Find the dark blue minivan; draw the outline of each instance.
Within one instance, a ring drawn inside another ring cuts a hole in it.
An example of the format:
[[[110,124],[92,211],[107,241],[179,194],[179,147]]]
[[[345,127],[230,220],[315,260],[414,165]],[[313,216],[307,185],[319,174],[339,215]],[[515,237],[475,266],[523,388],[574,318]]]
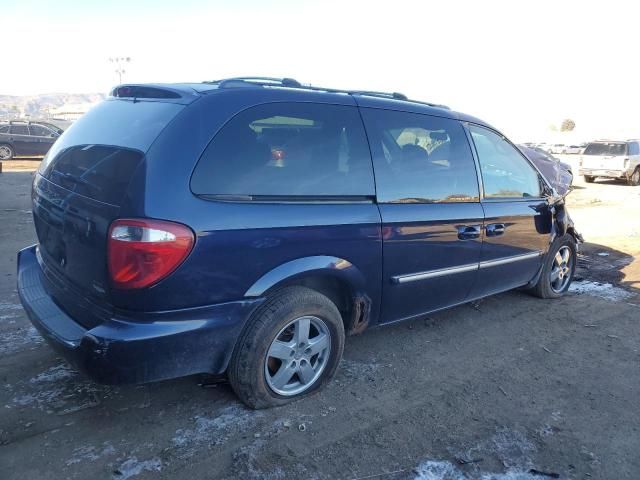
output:
[[[576,266],[577,235],[562,199],[518,148],[486,123],[442,106],[408,100],[404,95],[305,87],[293,79],[237,78],[199,84],[120,86],[63,134],[49,152],[32,182],[33,215],[39,243],[18,254],[18,290],[32,323],[57,351],[99,383],[141,383],[200,373],[225,374],[242,401],[255,408],[279,405],[315,392],[331,379],[341,359],[346,335],[425,314],[521,286],[546,299],[566,293]]]

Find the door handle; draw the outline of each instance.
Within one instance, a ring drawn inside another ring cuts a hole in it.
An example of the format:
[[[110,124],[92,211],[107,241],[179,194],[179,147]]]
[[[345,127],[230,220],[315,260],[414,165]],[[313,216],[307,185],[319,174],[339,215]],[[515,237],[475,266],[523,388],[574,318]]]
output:
[[[467,225],[457,226],[458,234],[458,240],[466,240],[475,239],[479,238],[480,234],[480,225],[475,225],[469,226]]]
[[[486,234],[488,237],[493,236],[498,236],[504,234],[505,230],[505,225],[501,223],[497,223],[495,224],[490,224],[486,225],[485,230],[486,228]]]

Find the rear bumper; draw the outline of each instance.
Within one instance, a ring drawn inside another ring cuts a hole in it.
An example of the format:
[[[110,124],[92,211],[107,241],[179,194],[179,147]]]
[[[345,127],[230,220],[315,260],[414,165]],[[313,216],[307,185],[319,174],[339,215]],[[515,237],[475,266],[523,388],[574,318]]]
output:
[[[248,317],[262,300],[239,301],[192,309],[149,313],[115,315],[109,320],[88,331],[62,310],[48,293],[42,271],[36,256],[36,245],[22,250],[18,254],[18,290],[21,301],[32,323],[52,347],[72,364],[98,382],[108,384],[141,383],[161,380],[199,373],[219,374],[226,370],[236,341]]]
[[[579,175],[584,176],[589,176],[611,178],[626,178],[633,172],[628,172],[625,170],[616,170],[598,169],[584,168],[582,166],[579,170]]]

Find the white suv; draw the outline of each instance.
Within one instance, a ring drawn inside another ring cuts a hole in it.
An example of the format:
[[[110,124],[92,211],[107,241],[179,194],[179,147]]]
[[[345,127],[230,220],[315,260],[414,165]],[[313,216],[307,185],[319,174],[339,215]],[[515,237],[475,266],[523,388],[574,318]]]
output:
[[[640,140],[629,140],[625,141],[598,141],[587,144],[579,163],[579,174],[584,176],[586,183],[592,183],[596,177],[602,177],[626,180],[629,185],[635,186],[640,185]]]

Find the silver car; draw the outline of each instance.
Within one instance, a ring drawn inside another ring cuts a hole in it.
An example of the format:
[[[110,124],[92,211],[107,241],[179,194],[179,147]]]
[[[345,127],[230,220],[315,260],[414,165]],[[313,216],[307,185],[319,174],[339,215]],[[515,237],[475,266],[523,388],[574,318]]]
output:
[[[591,183],[598,177],[617,179],[624,180],[630,185],[635,186],[640,185],[640,140],[629,140],[625,141],[598,141],[589,143],[586,147],[579,161],[579,174],[583,176],[586,183]]]

